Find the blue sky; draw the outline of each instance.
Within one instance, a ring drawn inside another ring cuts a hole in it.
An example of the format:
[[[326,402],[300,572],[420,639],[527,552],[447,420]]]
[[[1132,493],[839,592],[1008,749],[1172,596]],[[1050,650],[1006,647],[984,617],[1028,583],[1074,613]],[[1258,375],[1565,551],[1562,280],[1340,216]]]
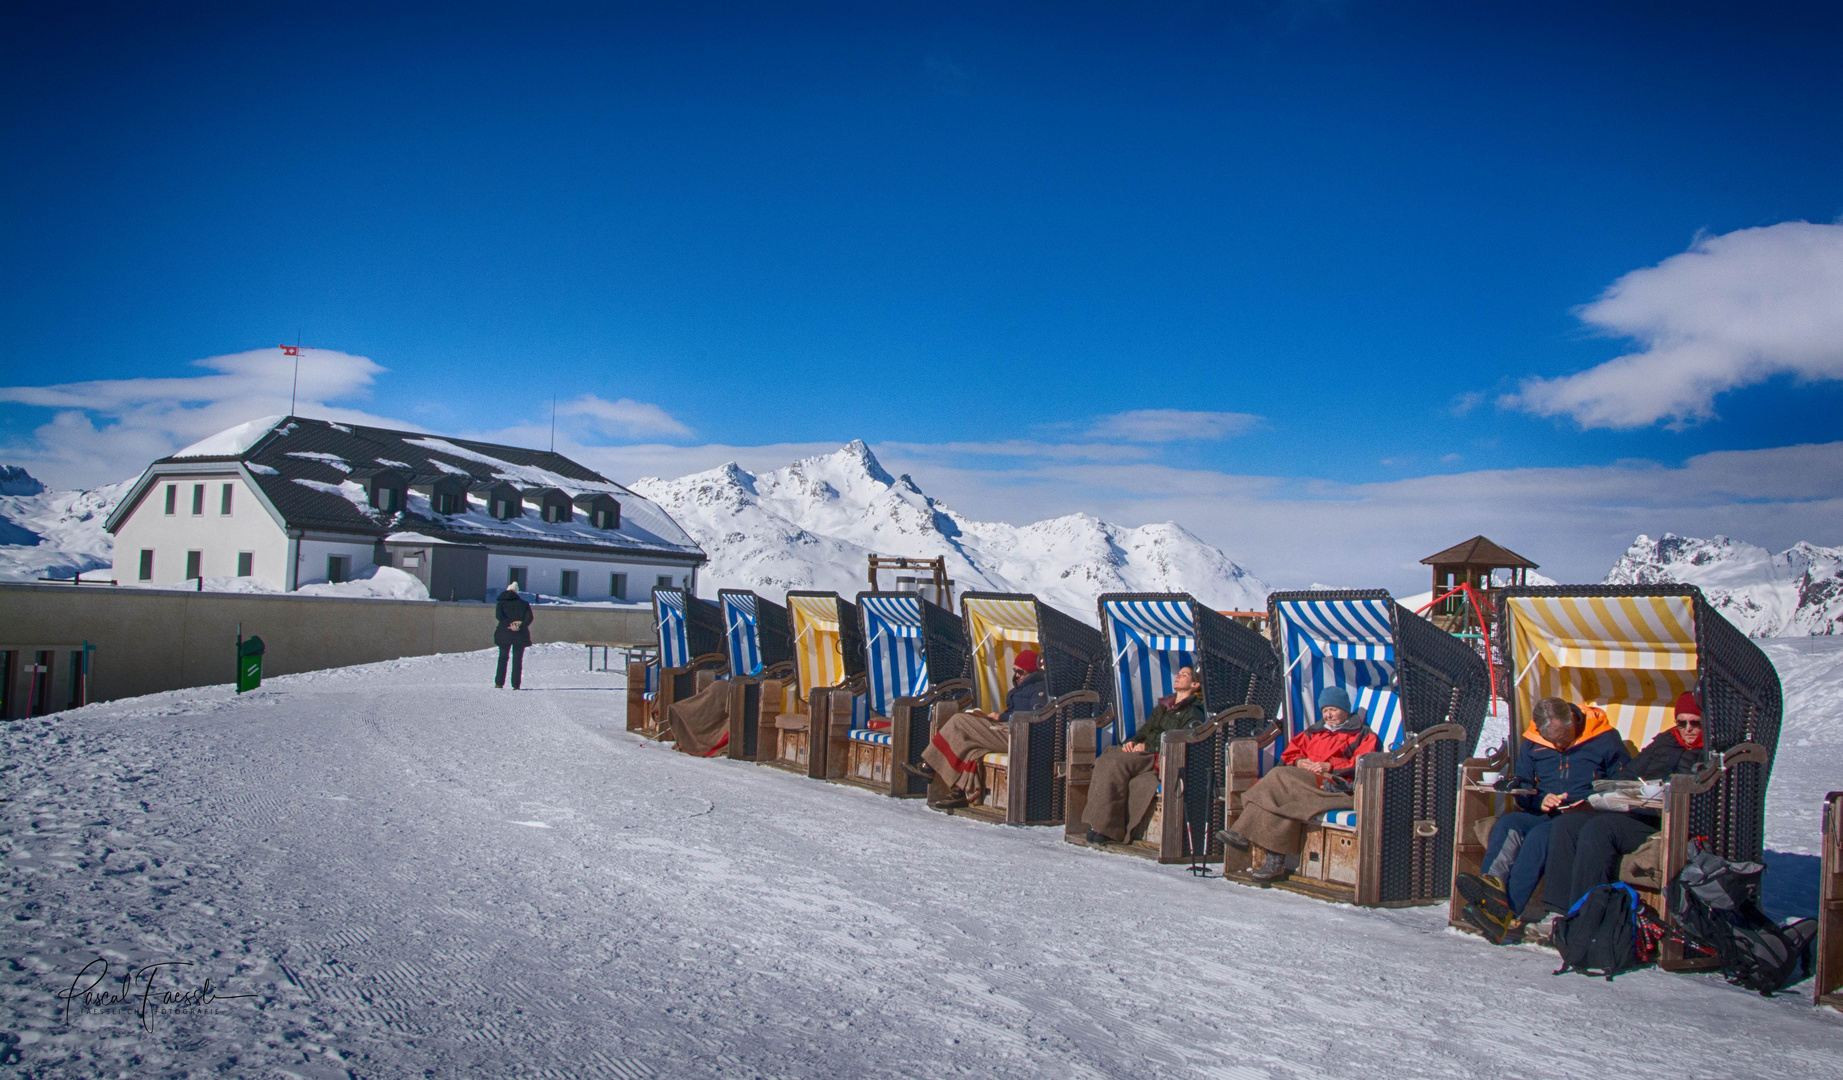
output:
[[[1843,206],[1841,14],[1817,5],[1611,5],[1485,13],[1476,6],[1348,3],[897,7],[484,8],[13,6],[0,19],[4,223],[0,236],[0,454],[66,485],[118,478],[264,396],[279,368],[174,390],[122,380],[199,378],[197,361],[299,340],[327,351],[317,405],[445,431],[543,439],[553,394],[565,400],[564,441],[613,470],[679,472],[735,457],[752,466],[862,436],[931,492],[978,515],[1019,519],[1083,510],[1127,521],[1177,519],[1275,582],[1406,583],[1413,558],[1481,530],[1577,577],[1602,571],[1637,531],[1726,532],[1762,543],[1843,542],[1843,360],[1828,333],[1843,296],[1827,291]],[[1582,311],[1626,278],[1626,305]],[[1789,487],[1781,448],[1810,444]]]

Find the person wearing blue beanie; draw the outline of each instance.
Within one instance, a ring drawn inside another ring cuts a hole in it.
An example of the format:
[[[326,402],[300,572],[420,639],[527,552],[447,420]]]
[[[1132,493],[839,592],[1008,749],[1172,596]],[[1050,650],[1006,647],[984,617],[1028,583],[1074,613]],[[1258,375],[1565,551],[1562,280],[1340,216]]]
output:
[[[1342,686],[1326,686],[1318,695],[1316,704],[1322,716],[1322,710],[1328,707],[1334,707],[1347,714],[1353,712],[1351,699],[1347,691]]]

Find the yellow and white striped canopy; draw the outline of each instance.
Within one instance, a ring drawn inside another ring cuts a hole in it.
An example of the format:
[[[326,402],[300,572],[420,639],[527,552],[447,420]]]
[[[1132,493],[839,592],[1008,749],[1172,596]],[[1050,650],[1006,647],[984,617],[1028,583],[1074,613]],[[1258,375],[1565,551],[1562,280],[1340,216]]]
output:
[[[1693,603],[1688,596],[1608,597],[1518,597],[1504,600],[1510,624],[1508,664],[1514,672],[1517,714],[1527,720],[1537,699],[1557,696],[1578,704],[1601,706],[1635,752],[1674,722],[1672,704],[1677,696],[1696,687],[1699,667]]]
[[[967,597],[961,602],[968,635],[973,643],[973,665],[979,706],[991,712],[1003,710],[1011,685],[1011,673],[1017,653],[1027,649],[1040,651],[1040,638],[1035,602],[1030,600],[981,597]]]
[[[794,696],[799,712],[806,709],[805,694],[809,688],[836,686],[845,679],[845,671],[838,619],[839,605],[837,596],[790,596],[786,598],[792,621],[797,682]]]

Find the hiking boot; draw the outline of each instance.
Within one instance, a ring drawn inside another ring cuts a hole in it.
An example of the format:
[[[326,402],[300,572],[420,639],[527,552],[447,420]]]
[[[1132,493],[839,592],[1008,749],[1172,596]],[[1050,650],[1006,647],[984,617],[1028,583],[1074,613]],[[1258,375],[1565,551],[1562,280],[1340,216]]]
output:
[[[1456,876],[1455,885],[1461,896],[1469,903],[1478,905],[1494,920],[1506,923],[1513,921],[1518,913],[1511,907],[1507,893],[1498,879],[1494,876],[1463,873]]]
[[[932,783],[938,780],[938,776],[934,769],[924,762],[918,765],[911,764],[906,762],[898,762],[899,767],[913,777]]]
[[[1089,845],[1096,846],[1103,846],[1114,842],[1108,837],[1095,830],[1091,829],[1087,831],[1086,841]]]
[[[1248,877],[1263,884],[1271,883],[1285,878],[1288,874],[1286,867],[1286,856],[1277,852],[1267,852],[1261,865],[1251,870]]]
[[[957,791],[939,800],[930,801],[928,805],[933,808],[941,810],[963,808],[969,805],[968,797],[963,793]]]
[[[1476,928],[1494,945],[1502,945],[1510,942],[1521,927],[1514,917],[1498,917],[1487,911],[1484,906],[1478,903],[1470,903],[1464,909],[1462,914],[1466,921]]]
[[[1214,837],[1224,844],[1239,851],[1247,852],[1251,846],[1251,840],[1229,827],[1216,832]]]
[[[1522,942],[1526,944],[1551,945],[1555,928],[1562,917],[1560,913],[1548,911],[1543,918],[1536,923],[1523,926]]]

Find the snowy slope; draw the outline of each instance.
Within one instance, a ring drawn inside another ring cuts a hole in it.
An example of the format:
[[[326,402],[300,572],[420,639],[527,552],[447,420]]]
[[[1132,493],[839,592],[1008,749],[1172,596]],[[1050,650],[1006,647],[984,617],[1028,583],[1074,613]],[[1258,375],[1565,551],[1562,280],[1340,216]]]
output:
[[[957,593],[976,589],[1033,593],[1068,612],[1093,622],[1097,595],[1118,590],[1189,591],[1217,609],[1264,608],[1267,585],[1174,522],[1129,528],[1077,514],[1024,526],[971,521],[929,497],[907,476],[891,477],[864,443],[856,440],[831,455],[803,459],[783,468],[754,475],[733,463],[675,480],[643,479],[632,486],[667,510],[711,556],[711,564],[699,573],[700,590],[713,597],[719,587],[749,588],[775,597],[791,589],[828,589],[850,596],[865,589],[868,554],[946,556]]]
[[[102,528],[110,512],[132,486],[135,478],[89,491],[49,491],[23,471],[13,466],[0,471],[7,494],[0,495],[0,580],[31,580],[43,577],[70,578],[74,572],[107,569],[112,563],[112,539]]]
[[[1666,534],[1655,540],[1641,534],[1605,577],[1607,584],[1680,583],[1698,585],[1712,604],[1746,633],[1759,637],[1843,633],[1843,549],[1800,543],[1776,555],[1755,545],[1721,536],[1706,540]]]
[[[280,678],[241,698],[220,686],[115,702],[5,726],[0,879],[0,1058],[25,1076],[563,1077],[1019,1077],[1255,1080],[1759,1076],[1832,1077],[1843,1054],[1843,1021],[1811,1006],[1807,984],[1771,1001],[1708,977],[1636,971],[1614,981],[1552,974],[1556,955],[1533,947],[1496,948],[1444,928],[1445,908],[1365,910],[1191,877],[1184,868],[1070,846],[1056,829],[999,827],[750,763],[689,758],[623,731],[618,675],[585,671],[577,647],[541,646],[528,653],[525,693],[490,689],[490,652],[431,657]],[[194,1015],[77,1000],[67,1018],[58,995],[100,957],[118,978],[127,964],[191,963],[159,970],[157,992],[211,986],[224,997]],[[1836,738],[1779,768],[1839,772]],[[1772,822],[1769,847],[1812,843]]]

